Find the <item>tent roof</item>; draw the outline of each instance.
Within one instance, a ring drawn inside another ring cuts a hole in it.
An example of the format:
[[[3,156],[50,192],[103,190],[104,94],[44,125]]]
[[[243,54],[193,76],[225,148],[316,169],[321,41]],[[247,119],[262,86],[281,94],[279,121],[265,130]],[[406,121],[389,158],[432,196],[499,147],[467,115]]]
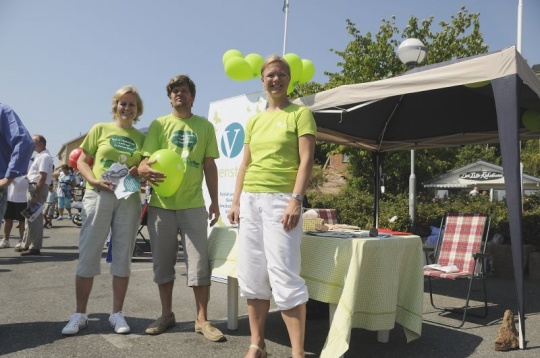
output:
[[[298,99],[293,102],[309,107],[314,114],[317,123],[319,140],[381,152],[395,150],[431,148],[472,144],[494,143],[499,141],[495,101],[492,86],[487,81],[508,76],[518,75],[519,81],[519,92],[518,105],[521,112],[530,109],[540,111],[540,80],[513,46],[501,51],[417,68],[400,76],[378,81],[342,86]],[[540,131],[529,131],[520,124],[520,140],[540,138]]]

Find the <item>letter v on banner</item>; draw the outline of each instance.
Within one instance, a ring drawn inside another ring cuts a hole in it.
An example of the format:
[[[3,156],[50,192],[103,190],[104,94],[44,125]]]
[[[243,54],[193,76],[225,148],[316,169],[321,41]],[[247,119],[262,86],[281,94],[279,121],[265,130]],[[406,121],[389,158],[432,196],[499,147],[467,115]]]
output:
[[[220,157],[216,159],[216,163],[218,170],[218,181],[219,193],[218,197],[220,210],[220,218],[217,225],[230,225],[226,216],[231,206],[232,198],[234,194],[236,179],[236,174],[243,158],[243,151],[245,135],[245,125],[250,117],[265,110],[266,106],[266,99],[264,90],[252,93],[241,95],[216,101],[210,103],[208,117],[214,126],[219,150]],[[203,192],[206,208],[210,205],[211,201],[206,186],[203,184]]]

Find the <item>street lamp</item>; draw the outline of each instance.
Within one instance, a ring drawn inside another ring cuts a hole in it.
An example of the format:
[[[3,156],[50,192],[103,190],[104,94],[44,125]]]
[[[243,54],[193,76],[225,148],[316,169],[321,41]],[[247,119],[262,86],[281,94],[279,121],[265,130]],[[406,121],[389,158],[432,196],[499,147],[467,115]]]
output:
[[[423,62],[426,57],[427,53],[427,49],[424,45],[420,40],[414,38],[410,38],[403,41],[397,49],[396,53],[401,62],[405,64],[410,70]]]
[[[410,38],[403,41],[397,49],[396,53],[401,62],[405,64],[410,69],[414,68],[425,60],[427,53],[427,49],[420,40],[414,38]],[[415,213],[416,191],[416,177],[414,172],[415,162],[415,151],[411,149],[411,172],[409,182],[409,215],[411,222],[411,226],[415,221]]]

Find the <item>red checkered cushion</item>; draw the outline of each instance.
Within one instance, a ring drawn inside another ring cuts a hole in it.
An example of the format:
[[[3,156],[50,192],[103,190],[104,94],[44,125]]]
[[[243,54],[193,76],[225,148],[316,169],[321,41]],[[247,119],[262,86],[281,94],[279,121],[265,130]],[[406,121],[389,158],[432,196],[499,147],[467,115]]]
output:
[[[320,218],[324,219],[324,223],[333,225],[338,224],[337,214],[337,210],[335,209],[329,209],[313,208],[318,214],[319,218]]]
[[[474,261],[473,254],[482,252],[482,240],[487,220],[487,216],[480,214],[459,214],[453,213],[447,215],[444,233],[437,263],[443,266],[452,265],[456,265],[460,272],[448,273],[441,271],[429,269],[424,269],[424,275],[434,277],[438,277],[450,279],[455,279],[473,274]]]

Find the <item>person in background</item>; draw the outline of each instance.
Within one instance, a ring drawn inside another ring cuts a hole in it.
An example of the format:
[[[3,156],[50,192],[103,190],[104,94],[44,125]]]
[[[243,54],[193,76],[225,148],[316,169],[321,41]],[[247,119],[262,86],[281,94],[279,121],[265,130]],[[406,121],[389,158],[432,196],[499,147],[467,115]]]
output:
[[[316,125],[312,114],[309,109],[290,103],[286,93],[291,79],[290,67],[284,59],[278,56],[271,56],[263,63],[261,77],[268,101],[266,110],[251,117],[246,124],[243,158],[238,171],[232,206],[228,214],[229,222],[239,225],[238,277],[242,297],[247,299],[251,339],[251,344],[245,357],[267,357],[265,342],[265,324],[272,297],[280,310],[291,340],[292,358],[305,357],[304,347],[306,312],[308,293],[304,280],[300,276],[301,261],[300,248],[302,232],[302,204],[309,181],[313,165],[316,136]]]
[[[478,189],[476,186],[473,188],[474,189],[470,191],[469,195],[474,196],[478,195],[479,193]]]
[[[49,186],[49,191],[43,212],[44,220],[45,220],[44,227],[47,228],[52,228],[52,220],[55,216],[56,213],[57,195],[53,182]]]
[[[70,166],[66,164],[62,165],[58,174],[57,184],[58,216],[55,220],[63,220],[64,208],[67,212],[69,221],[72,219],[71,209],[72,191],[76,184],[75,176],[72,174]]]
[[[28,171],[27,178],[29,182],[27,198],[27,207],[33,208],[37,205],[43,205],[48,195],[48,185],[52,182],[53,164],[53,159],[46,147],[46,140],[44,136],[38,134],[33,136],[36,154]],[[40,256],[43,240],[43,216],[41,212],[33,221],[26,220],[24,235],[21,243],[15,246],[15,250],[19,252],[21,256]]]
[[[128,286],[131,269],[131,261],[141,212],[140,193],[134,193],[126,198],[118,199],[112,188],[114,183],[101,177],[114,163],[126,165],[130,175],[138,176],[137,167],[141,159],[141,152],[145,135],[133,126],[143,112],[143,103],[138,91],[134,86],[124,86],[115,92],[112,99],[111,111],[113,116],[113,122],[95,124],[88,133],[81,145],[82,152],[77,162],[77,168],[87,181],[82,213],[83,221],[79,239],[79,259],[76,272],[75,284],[76,294],[76,312],[70,316],[69,321],[62,331],[63,335],[73,335],[88,326],[87,305],[95,277],[101,273],[101,262],[102,251],[110,231],[112,242],[112,260],[109,270],[113,277],[112,282],[112,312],[109,317],[109,324],[116,333],[125,334],[132,330],[124,318],[123,306]],[[95,159],[92,169],[89,165],[92,155]]]
[[[7,189],[16,177],[24,176],[27,172],[29,163],[34,149],[34,144],[31,136],[18,116],[13,109],[9,106],[0,102],[0,218],[3,218],[7,204]]]
[[[147,219],[153,259],[154,279],[158,286],[161,303],[161,316],[147,328],[146,334],[156,335],[175,325],[175,316],[172,310],[172,300],[178,249],[178,231],[180,235],[187,269],[187,285],[193,288],[197,313],[195,323],[195,332],[203,334],[206,339],[216,342],[226,339],[221,331],[212,325],[207,316],[207,308],[210,295],[210,267],[207,235],[208,219],[212,227],[219,219],[218,190],[218,178],[215,160],[219,155],[214,127],[207,119],[193,114],[192,109],[196,93],[195,83],[187,76],[181,75],[171,79],[166,87],[172,110],[171,114],[155,119],[150,125],[144,145],[144,158],[139,167],[139,172],[153,184],[158,184],[164,180],[164,174],[152,169],[147,157],[156,151],[162,149],[170,149],[180,154],[186,166],[184,178],[178,189],[172,196],[164,198],[156,190],[151,195]],[[202,191],[203,178],[205,179],[211,202],[207,213]]]
[[[10,244],[9,240],[14,220],[18,221],[19,237],[18,242],[21,242],[24,234],[25,222],[25,218],[21,213],[26,207],[27,201],[28,182],[24,176],[22,176],[15,179],[8,188],[6,213],[4,215],[4,237],[0,244],[0,248],[9,248]]]

